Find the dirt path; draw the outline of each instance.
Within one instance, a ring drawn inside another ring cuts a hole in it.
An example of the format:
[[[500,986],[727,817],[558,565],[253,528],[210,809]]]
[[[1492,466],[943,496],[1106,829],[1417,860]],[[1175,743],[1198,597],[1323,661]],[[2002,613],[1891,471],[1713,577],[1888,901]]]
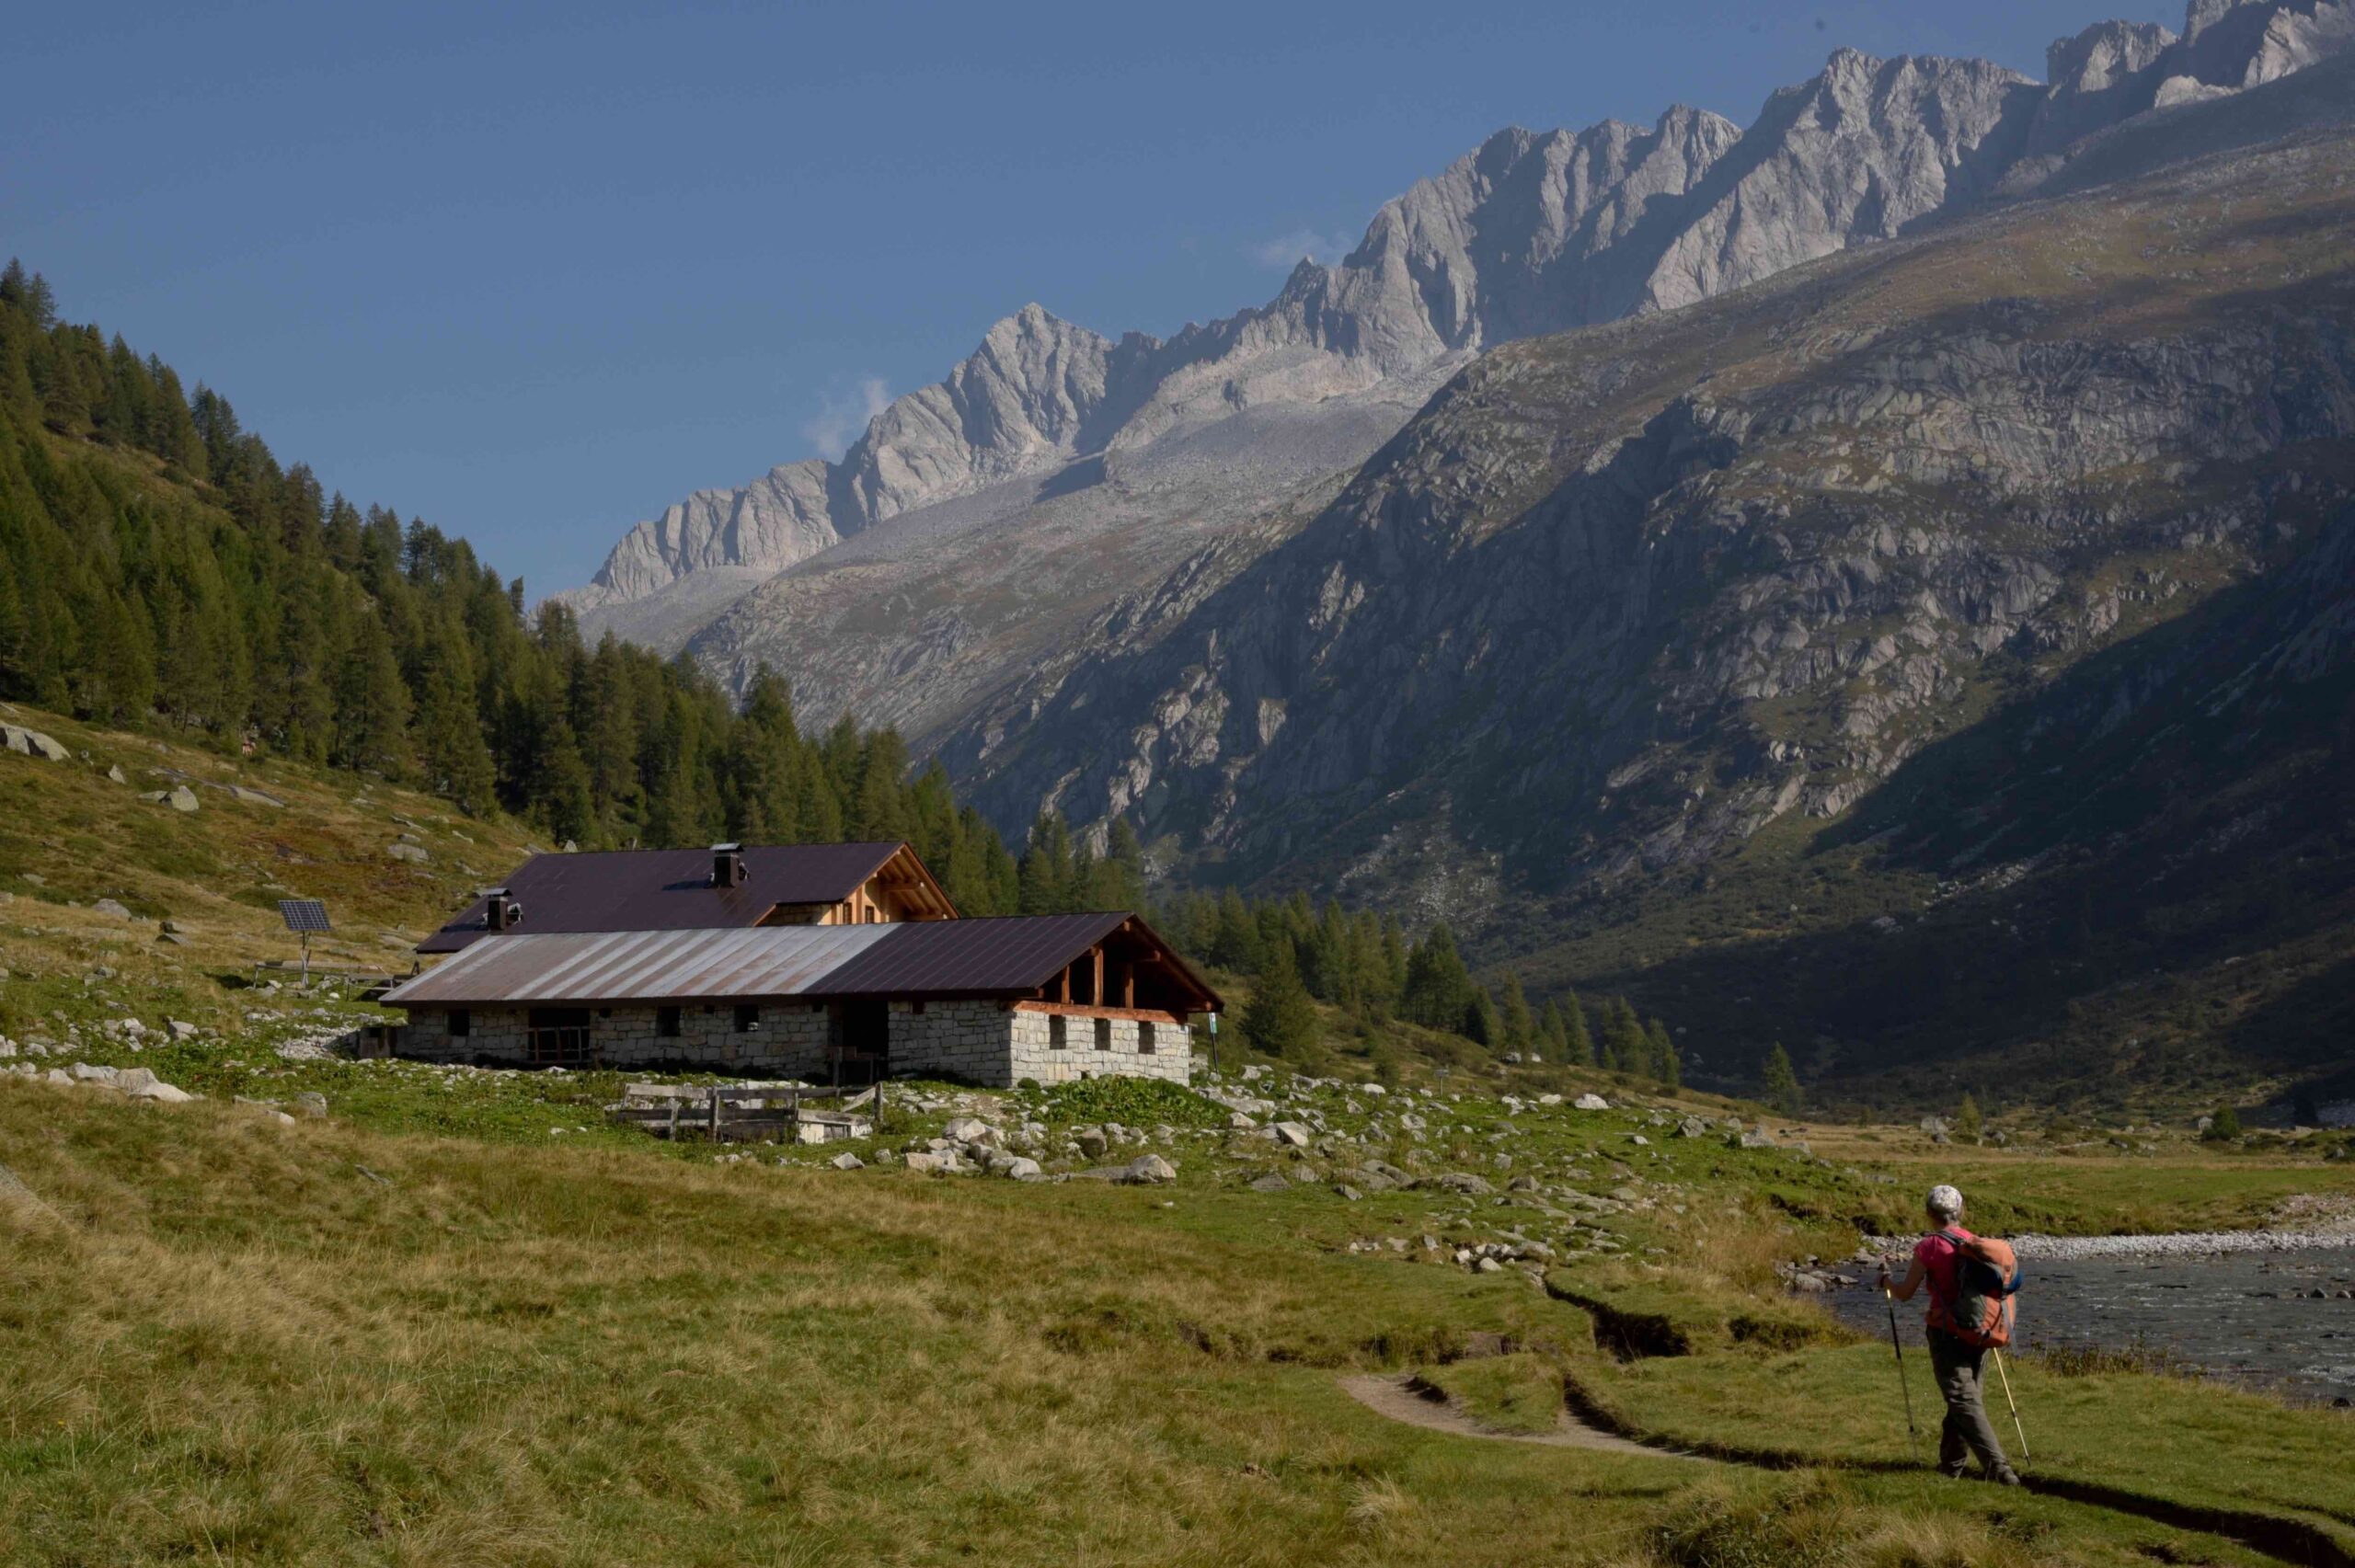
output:
[[[1479,1425],[1453,1402],[1419,1388],[1412,1375],[1361,1374],[1342,1378],[1341,1386],[1350,1396],[1375,1413],[1402,1423],[1467,1437],[1519,1442],[1658,1458],[1690,1459],[1695,1456],[1646,1447],[1590,1426],[1565,1411],[1555,1432],[1517,1434]]]

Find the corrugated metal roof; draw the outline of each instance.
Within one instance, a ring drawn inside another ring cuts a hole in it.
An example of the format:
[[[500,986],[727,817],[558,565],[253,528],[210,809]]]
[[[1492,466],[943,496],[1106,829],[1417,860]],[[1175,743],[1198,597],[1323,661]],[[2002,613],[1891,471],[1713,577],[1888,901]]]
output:
[[[1038,989],[1130,918],[1120,911],[1063,915],[984,918],[895,925],[893,938],[864,951],[822,979],[823,992],[839,996],[1024,993]]]
[[[1017,997],[1036,992],[1074,961],[1133,919],[1123,912],[872,924],[654,932],[501,933],[483,936],[453,959],[386,993],[386,1004],[410,1007],[641,1003],[792,997],[823,998]],[[1220,1000],[1172,955],[1170,963],[1202,1006],[1216,1009]],[[1167,956],[1167,947],[1139,923],[1137,935]]]
[[[503,886],[523,908],[523,930],[530,933],[707,930],[751,927],[775,904],[829,904],[849,898],[903,846],[898,841],[747,847],[741,853],[747,877],[740,886],[723,888],[712,885],[713,853],[708,848],[536,854],[510,875]],[[488,936],[487,900],[478,898],[418,947],[425,954],[457,952]]]
[[[872,924],[654,932],[497,934],[484,937],[447,962],[394,989],[383,999],[390,1005],[434,1007],[513,1004],[661,1002],[810,994],[811,984],[908,925]]]

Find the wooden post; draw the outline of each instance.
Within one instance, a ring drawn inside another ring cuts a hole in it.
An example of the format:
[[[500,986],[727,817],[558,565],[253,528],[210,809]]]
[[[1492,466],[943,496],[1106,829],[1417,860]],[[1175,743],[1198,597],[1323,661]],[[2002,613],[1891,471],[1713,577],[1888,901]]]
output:
[[[709,1135],[714,1145],[719,1141],[721,1126],[720,1090],[717,1084],[709,1090]]]
[[[669,1112],[668,1139],[674,1144],[678,1141],[681,1102],[674,1098],[670,1101]]]
[[[1105,983],[1105,959],[1103,948],[1099,945],[1091,949],[1092,987],[1089,1000],[1094,1006],[1102,1007],[1106,1003]]]
[[[1120,997],[1120,1005],[1124,1008],[1133,1009],[1135,1005],[1134,964],[1123,961],[1119,969]]]

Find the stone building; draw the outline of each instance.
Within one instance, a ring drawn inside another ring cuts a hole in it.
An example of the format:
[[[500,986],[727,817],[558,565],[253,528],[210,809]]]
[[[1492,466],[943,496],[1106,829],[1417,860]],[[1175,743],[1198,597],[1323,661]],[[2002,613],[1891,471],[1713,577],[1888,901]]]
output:
[[[856,1082],[884,1076],[948,1076],[994,1087],[1118,1073],[1185,1081],[1190,1069],[1189,1018],[1222,1006],[1217,995],[1137,916],[1112,912],[1075,915],[600,932],[536,931],[514,927],[475,932],[454,957],[396,988],[384,1000],[409,1016],[385,1042],[404,1058],[517,1065],[598,1065]]]

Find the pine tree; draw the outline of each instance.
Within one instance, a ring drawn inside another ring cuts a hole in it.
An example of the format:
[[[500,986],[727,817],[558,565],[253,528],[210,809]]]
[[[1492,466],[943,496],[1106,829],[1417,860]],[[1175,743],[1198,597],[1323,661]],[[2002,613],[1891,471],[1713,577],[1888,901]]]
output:
[[[1675,1090],[1682,1086],[1682,1063],[1677,1048],[1665,1024],[1655,1017],[1645,1026],[1648,1047],[1648,1068],[1665,1089]]]
[[[1401,1013],[1410,1020],[1435,1029],[1461,1032],[1472,1001],[1473,984],[1446,923],[1438,922],[1410,954],[1401,1000]]]
[[[1981,1141],[1984,1129],[1983,1113],[1975,1096],[1966,1092],[1957,1111],[1954,1126],[1956,1135],[1968,1142],[1975,1144]]]
[[[1592,1035],[1583,1004],[1574,992],[1565,991],[1562,1001],[1565,1025],[1564,1059],[1568,1065],[1592,1068],[1597,1062]]]
[[[1772,1047],[1764,1062],[1762,1073],[1761,1098],[1787,1116],[1797,1116],[1803,1102],[1802,1093],[1789,1057],[1778,1041]]]
[[[1043,914],[1069,912],[1074,904],[1074,846],[1069,828],[1060,812],[1047,812],[1035,819],[1020,864],[1020,913]]]
[[[1536,1047],[1536,1033],[1523,988],[1517,971],[1509,971],[1506,977],[1499,1021],[1502,1044],[1507,1050],[1528,1054]]]
[[[1650,1046],[1630,1001],[1624,996],[1616,996],[1607,1003],[1601,1048],[1602,1065],[1614,1071],[1639,1074],[1647,1070]]]
[[[1290,944],[1279,943],[1273,947],[1255,982],[1239,1023],[1246,1041],[1254,1050],[1290,1061],[1307,1062],[1315,1056],[1319,1032],[1315,1005],[1300,979]]]

